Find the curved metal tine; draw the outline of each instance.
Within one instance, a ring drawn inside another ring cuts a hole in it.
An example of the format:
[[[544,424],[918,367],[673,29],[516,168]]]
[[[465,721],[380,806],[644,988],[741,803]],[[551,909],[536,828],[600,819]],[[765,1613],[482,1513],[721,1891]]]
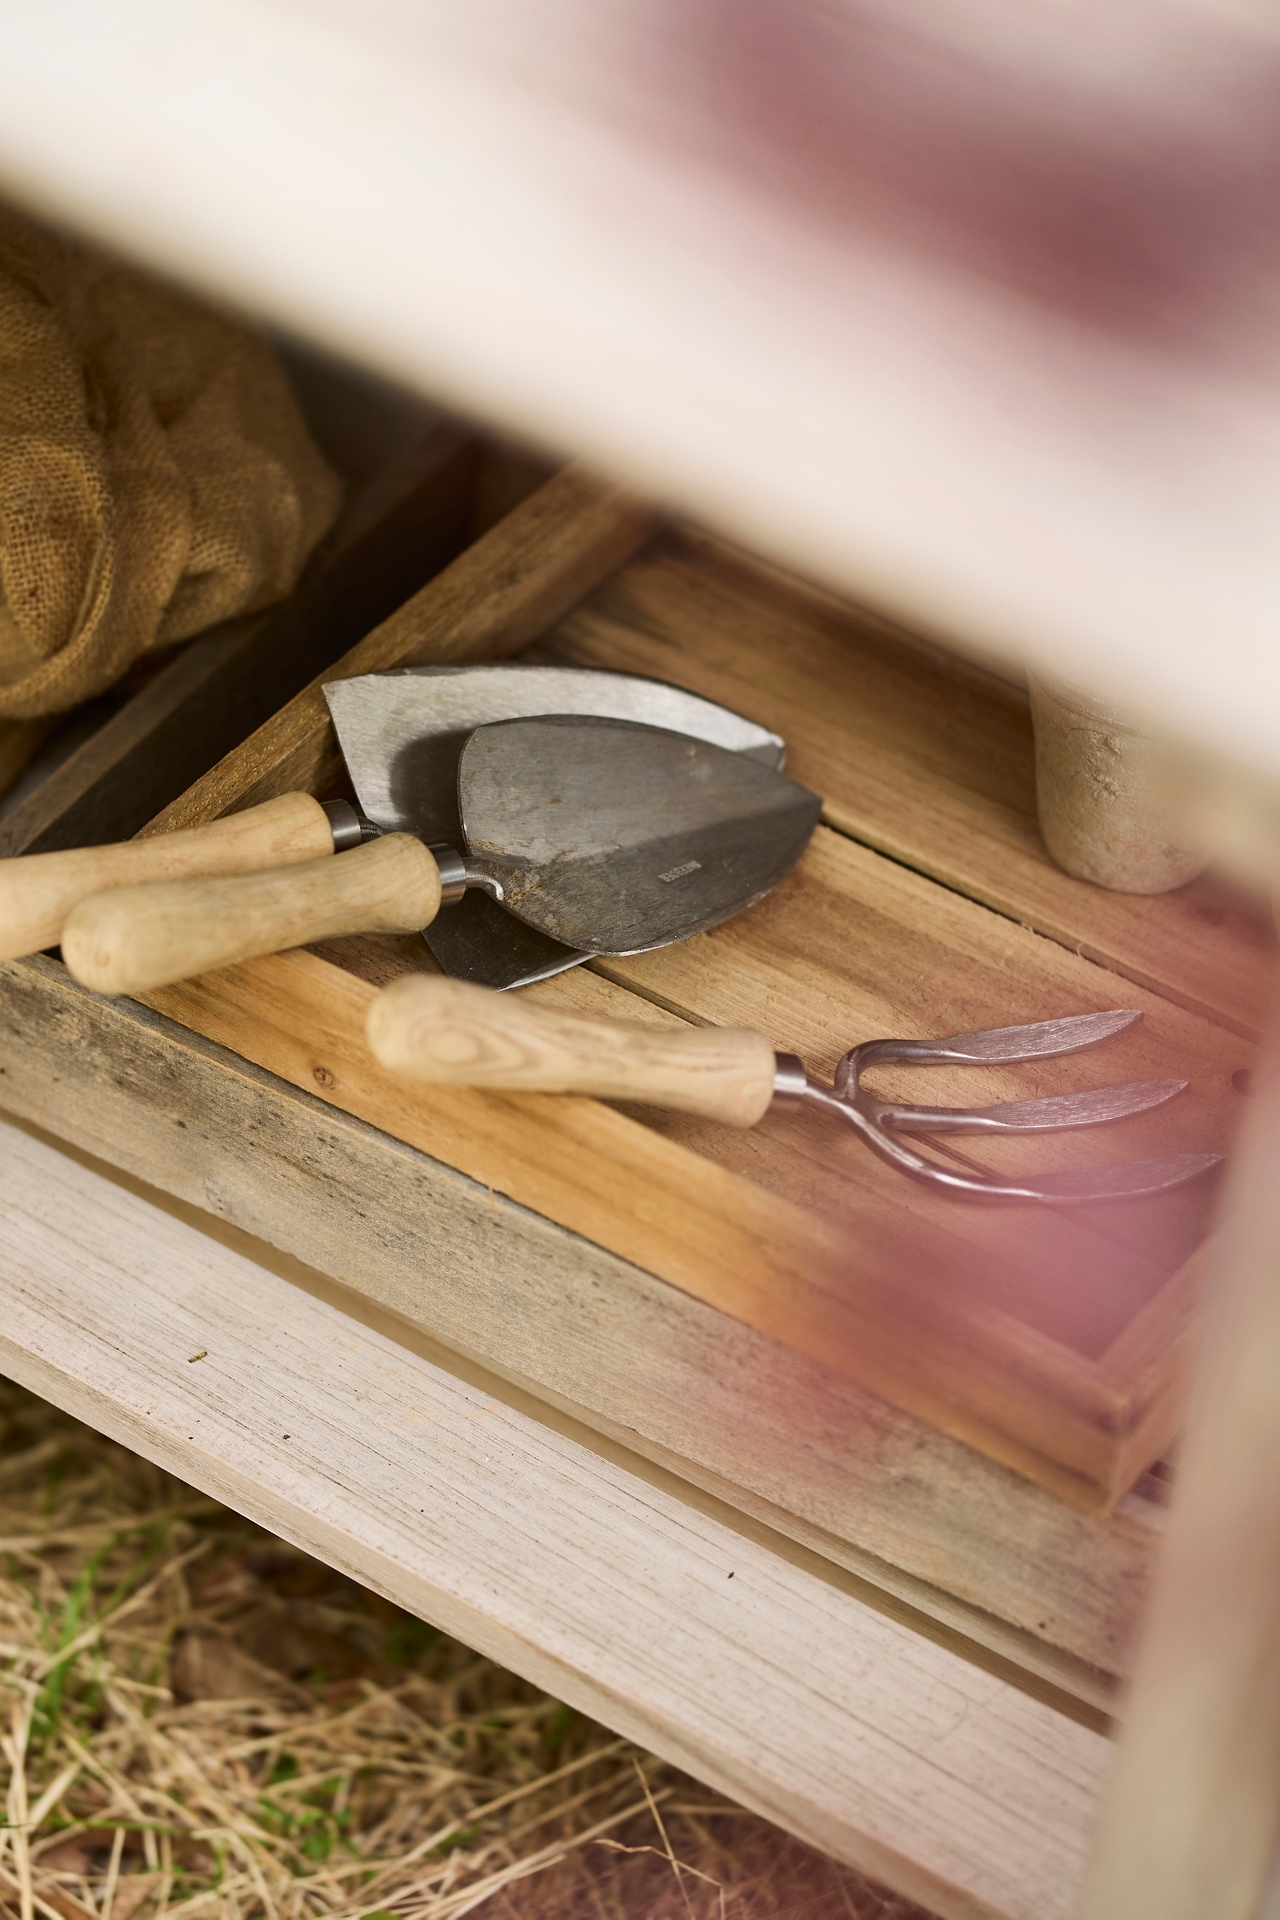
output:
[[[958,1061],[989,1064],[1012,1063],[1062,1055],[1079,1051],[1102,1043],[1143,1020],[1141,1010],[1126,1009],[1071,1016],[1023,1025],[963,1033],[934,1041],[909,1042],[910,1054],[901,1056],[915,1062],[936,1061]]]
[[[1036,1133],[1109,1123],[1155,1108],[1185,1090],[1189,1083],[1185,1079],[1124,1084],[1055,1096],[1000,1103],[977,1109],[881,1104],[876,1115],[880,1123],[902,1131],[934,1133],[984,1133],[1013,1134]]]
[[[1224,1156],[1213,1153],[1176,1155],[1139,1162],[1046,1174],[1021,1184],[1028,1197],[1057,1205],[1140,1198],[1159,1194],[1197,1177],[1222,1164]]]
[[[1035,1203],[1056,1206],[1148,1197],[1180,1185],[1222,1164],[1221,1154],[1181,1154],[1153,1160],[1047,1174],[1033,1179],[1006,1178],[958,1165],[943,1165],[910,1148],[902,1138],[886,1130],[878,1120],[833,1092],[814,1086],[809,1097],[818,1105],[847,1121],[879,1156],[916,1180],[954,1195],[990,1202]]]

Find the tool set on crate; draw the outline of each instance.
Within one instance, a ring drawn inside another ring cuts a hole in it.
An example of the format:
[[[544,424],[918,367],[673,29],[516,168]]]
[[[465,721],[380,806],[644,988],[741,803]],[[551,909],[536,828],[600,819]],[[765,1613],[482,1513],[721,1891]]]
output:
[[[403,670],[334,682],[324,690],[359,806],[294,793],[202,827],[127,845],[39,855],[0,864],[0,958],[59,943],[72,974],[98,992],[140,993],[241,960],[350,933],[421,931],[448,978],[413,975],[384,990],[370,1010],[369,1041],[381,1064],[420,1081],[629,1098],[750,1127],[777,1101],[806,1103],[843,1120],[891,1166],[951,1195],[1054,1205],[1149,1196],[1177,1186],[1219,1163],[1217,1153],[1192,1153],[1029,1178],[1006,1178],[925,1157],[903,1134],[1031,1134],[1118,1120],[1152,1109],[1183,1089],[1184,1080],[1145,1082],[974,1108],[911,1106],[876,1098],[860,1083],[864,1069],[885,1063],[1001,1065],[1052,1058],[1102,1043],[1142,1017],[1117,1010],[927,1040],[879,1039],[849,1049],[828,1088],[756,1032],[692,1027],[675,1033],[549,1011],[498,997],[597,955],[632,955],[702,933],[759,902],[799,860],[821,816],[821,798],[782,774],[783,741],[726,708],[659,681],[590,668],[483,665]]]

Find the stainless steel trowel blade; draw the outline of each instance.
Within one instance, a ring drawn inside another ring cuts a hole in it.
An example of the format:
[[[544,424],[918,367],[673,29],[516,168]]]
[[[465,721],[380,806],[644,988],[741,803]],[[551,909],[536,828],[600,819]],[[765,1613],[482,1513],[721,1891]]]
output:
[[[429,841],[455,842],[461,833],[457,802],[457,764],[465,740],[477,727],[505,720],[551,713],[592,715],[645,723],[700,738],[780,770],[785,749],[779,736],[713,702],[655,679],[598,669],[518,663],[485,663],[394,670],[327,684],[324,691],[360,806],[384,830],[412,830]],[[483,894],[471,892],[423,935],[445,973],[498,989],[522,986],[579,964],[587,954],[548,937],[501,910]]]
[[[490,725],[471,735],[458,766],[459,801],[467,853],[501,884],[505,908],[539,932],[588,953],[627,954],[658,947],[709,929],[762,899],[800,857],[819,819],[821,798],[759,762],[684,734],[612,719],[554,715]]]

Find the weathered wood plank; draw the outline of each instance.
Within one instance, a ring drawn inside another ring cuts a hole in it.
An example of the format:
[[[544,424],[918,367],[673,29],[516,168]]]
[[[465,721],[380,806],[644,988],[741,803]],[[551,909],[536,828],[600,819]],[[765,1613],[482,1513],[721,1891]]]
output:
[[[1083,1514],[822,1366],[765,1337],[150,1010],[88,994],[56,962],[40,959],[0,966],[0,1106],[317,1267],[467,1354],[974,1639],[1098,1706],[1111,1697],[1097,1671],[1123,1673],[1157,1533],[1153,1512],[1134,1502],[1107,1520]],[[620,998],[607,983],[585,976],[591,988]]]
[[[703,536],[671,535],[594,589],[547,638],[548,656],[654,674],[733,706],[785,736],[790,772],[825,795],[828,820],[839,829],[1179,1003],[1256,1038],[1275,974],[1274,936],[1259,916],[1209,879],[1154,898],[1109,893],[1063,874],[1047,856],[1036,825],[1032,734],[1027,702],[1016,690],[921,646],[873,616]]]
[[[639,1476],[622,1460],[379,1334],[127,1190],[9,1127],[0,1132],[4,1299],[0,1362],[7,1372],[204,1489],[720,1788],[952,1920],[1067,1920],[1107,1742],[889,1618],[840,1576],[825,1576],[651,1468]]]
[[[531,496],[365,637],[339,664],[343,678],[413,664],[505,657],[527,646],[605,574],[628,558],[650,536],[656,524],[653,511],[624,492],[570,467]],[[149,824],[147,832],[165,831],[203,821],[296,788],[323,794],[346,780],[321,688],[321,675]]]

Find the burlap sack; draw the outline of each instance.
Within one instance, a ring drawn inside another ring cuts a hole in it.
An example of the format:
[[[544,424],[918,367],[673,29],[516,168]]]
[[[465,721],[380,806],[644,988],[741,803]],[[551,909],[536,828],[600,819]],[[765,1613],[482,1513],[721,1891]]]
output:
[[[280,365],[268,344],[253,332],[86,248],[49,234],[0,207],[0,716],[23,719],[65,710],[106,689],[145,651],[186,639],[215,622],[260,608],[287,594],[338,508],[340,485],[311,442]]]

